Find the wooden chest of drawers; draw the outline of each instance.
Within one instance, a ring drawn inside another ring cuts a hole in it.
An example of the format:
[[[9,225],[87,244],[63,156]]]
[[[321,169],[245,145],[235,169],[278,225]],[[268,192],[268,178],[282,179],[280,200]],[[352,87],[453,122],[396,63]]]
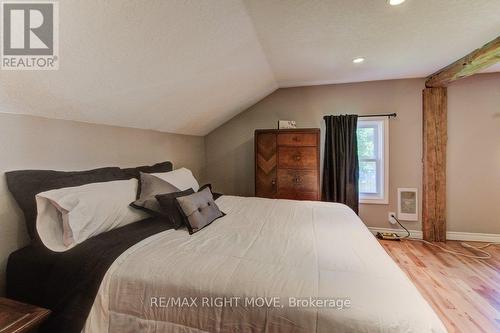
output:
[[[255,195],[259,197],[304,200],[320,200],[319,167],[320,152],[319,148],[320,134],[320,129],[295,129],[291,130],[255,130]]]

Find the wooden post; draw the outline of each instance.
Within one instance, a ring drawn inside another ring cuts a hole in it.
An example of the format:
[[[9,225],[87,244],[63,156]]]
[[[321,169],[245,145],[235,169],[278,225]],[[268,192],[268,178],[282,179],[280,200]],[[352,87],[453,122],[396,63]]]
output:
[[[440,88],[425,88],[423,91],[423,191],[422,198],[423,208],[422,227],[424,240],[431,241],[446,241],[446,156],[447,134],[447,88],[442,87]]]
[[[494,64],[500,62],[500,36],[483,46],[428,77],[425,83],[426,87],[423,91],[423,191],[422,195],[423,211],[422,221],[423,239],[430,241],[446,241],[446,156],[447,134],[447,85],[460,79],[473,75]]]

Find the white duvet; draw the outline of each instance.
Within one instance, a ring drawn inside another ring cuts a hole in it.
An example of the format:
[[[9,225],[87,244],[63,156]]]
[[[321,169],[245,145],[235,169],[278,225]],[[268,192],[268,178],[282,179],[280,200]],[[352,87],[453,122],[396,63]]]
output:
[[[354,212],[344,205],[328,203],[222,196],[216,202],[227,215],[194,235],[189,235],[186,230],[169,230],[145,239],[122,254],[109,269],[102,283],[84,330],[88,333],[169,332],[447,332],[440,320],[406,276],[385,252]],[[290,302],[299,298],[308,307],[292,307]],[[329,306],[315,304],[313,300],[324,300]],[[333,301],[342,302],[343,306],[331,307]]]

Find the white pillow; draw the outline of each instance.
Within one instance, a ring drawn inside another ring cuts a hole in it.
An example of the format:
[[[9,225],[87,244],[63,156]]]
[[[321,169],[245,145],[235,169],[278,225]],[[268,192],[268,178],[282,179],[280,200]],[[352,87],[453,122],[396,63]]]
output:
[[[138,179],[123,180],[88,184],[80,186],[47,191],[36,195],[37,209],[37,216],[36,227],[40,238],[47,248],[59,252],[63,252],[93,236],[143,219],[148,216],[145,212],[132,208],[128,205],[136,198]]]
[[[192,188],[196,193],[200,186],[190,170],[185,168],[181,168],[173,171],[168,172],[164,173],[153,173],[152,175],[157,177],[173,185],[182,191]]]

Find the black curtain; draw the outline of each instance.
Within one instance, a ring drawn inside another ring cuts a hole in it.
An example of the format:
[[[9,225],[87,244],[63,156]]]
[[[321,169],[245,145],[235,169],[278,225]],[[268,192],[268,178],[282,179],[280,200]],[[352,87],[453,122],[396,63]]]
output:
[[[326,132],[324,158],[324,165],[322,189],[322,201],[345,203],[357,213],[359,208],[359,187],[358,183],[359,175],[358,146],[357,148],[357,115],[342,115],[338,116],[325,116]]]

